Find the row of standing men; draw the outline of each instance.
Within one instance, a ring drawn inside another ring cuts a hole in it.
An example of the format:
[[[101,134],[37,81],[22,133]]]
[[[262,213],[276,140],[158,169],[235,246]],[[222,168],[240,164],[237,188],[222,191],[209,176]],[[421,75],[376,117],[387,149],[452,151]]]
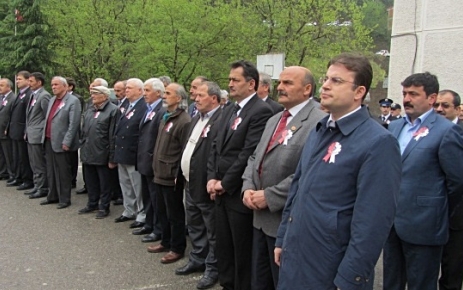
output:
[[[195,105],[189,111],[196,114],[191,120],[185,109],[186,92],[181,85],[173,83],[165,87],[159,79],[142,80],[130,79],[125,83],[125,104],[115,105],[108,100],[109,90],[103,86],[91,87],[92,106],[85,112],[80,142],[84,176],[89,194],[89,203],[80,213],[97,211],[97,217],[109,215],[109,207],[101,206],[109,197],[106,171],[117,166],[125,210],[116,223],[136,219],[132,225],[162,243],[148,247],[148,252],[167,252],[161,259],[161,263],[172,263],[183,257],[186,246],[184,231],[185,212],[192,247],[187,264],[175,271],[180,275],[205,271],[196,288],[205,289],[213,286],[218,279],[223,289],[372,289],[375,265],[384,246],[384,289],[436,289],[442,255],[454,219],[461,220],[460,203],[463,191],[461,158],[463,154],[463,131],[434,112],[439,85],[436,77],[428,73],[412,75],[402,82],[405,114],[404,120],[389,123],[389,132],[371,117],[362,103],[371,83],[372,69],[367,59],[361,56],[343,54],[332,59],[322,83],[321,104],[331,112],[326,116],[311,98],[316,86],[311,71],[301,67],[288,67],[281,73],[278,84],[278,100],[285,110],[276,114],[269,105],[258,98],[259,74],[251,63],[243,61],[233,63],[229,75],[230,94],[236,103],[222,108],[220,87],[200,76],[192,86]],[[58,113],[70,102],[77,104],[64,89],[66,81],[56,76],[52,81],[53,97],[47,109],[43,137],[47,157],[47,142],[53,143],[53,134],[47,135],[47,127],[55,128],[49,117],[55,106]],[[444,286],[451,279],[461,284],[461,273],[449,275],[443,264],[440,289],[460,289]],[[67,204],[49,193],[43,204],[58,202],[62,206]],[[74,148],[63,133],[62,150]],[[152,172],[143,173],[143,162]],[[73,178],[69,173],[60,183]]]

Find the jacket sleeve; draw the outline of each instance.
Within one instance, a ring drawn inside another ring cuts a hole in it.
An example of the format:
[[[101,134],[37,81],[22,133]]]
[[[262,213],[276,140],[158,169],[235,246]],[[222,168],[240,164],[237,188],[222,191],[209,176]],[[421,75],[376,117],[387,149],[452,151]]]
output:
[[[81,117],[81,111],[80,104],[78,99],[74,97],[73,97],[67,101],[71,102],[70,106],[69,115],[69,122],[68,129],[66,133],[62,142],[62,144],[63,144],[69,147],[72,147],[76,134],[79,134],[80,123]]]

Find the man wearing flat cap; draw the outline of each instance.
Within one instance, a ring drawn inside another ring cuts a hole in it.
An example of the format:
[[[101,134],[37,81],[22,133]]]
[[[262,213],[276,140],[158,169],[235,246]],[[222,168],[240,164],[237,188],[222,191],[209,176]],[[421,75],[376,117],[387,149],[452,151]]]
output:
[[[110,175],[109,162],[113,162],[114,152],[114,140],[113,135],[116,123],[120,115],[120,112],[117,106],[109,101],[110,90],[103,86],[95,86],[90,90],[92,105],[85,111],[83,120],[80,157],[84,168],[85,179],[88,192],[88,203],[83,209],[79,210],[79,214],[84,214],[98,211],[95,218],[100,219],[106,217],[109,213],[111,197]]]

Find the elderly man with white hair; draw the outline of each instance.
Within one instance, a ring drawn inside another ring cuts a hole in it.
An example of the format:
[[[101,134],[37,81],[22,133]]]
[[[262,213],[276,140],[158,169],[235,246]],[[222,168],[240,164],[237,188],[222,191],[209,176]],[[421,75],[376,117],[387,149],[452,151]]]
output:
[[[44,205],[58,203],[58,209],[67,208],[71,203],[71,182],[72,178],[71,163],[71,153],[77,150],[79,146],[78,136],[79,136],[81,113],[81,106],[79,100],[74,96],[67,92],[68,85],[66,79],[60,76],[55,76],[51,82],[51,86],[54,96],[50,99],[46,116],[46,121],[45,128],[43,132],[42,142],[45,146],[45,152],[47,168],[47,174],[49,190],[47,198],[39,204]]]
[[[119,119],[117,123],[114,136],[115,142],[115,152],[113,162],[110,162],[110,168],[118,167],[119,181],[121,187],[124,202],[123,203],[125,209],[121,216],[115,219],[116,223],[137,219],[129,227],[134,228],[142,227],[145,222],[145,214],[143,205],[141,185],[141,175],[136,169],[138,143],[139,139],[140,123],[146,112],[146,103],[143,99],[143,92],[144,84],[139,78],[132,78],[127,80],[126,89],[126,95],[129,105]]]
[[[108,216],[111,198],[110,175],[109,162],[112,162],[114,157],[114,141],[113,134],[120,112],[117,106],[109,101],[110,90],[103,86],[95,86],[90,90],[92,105],[85,113],[83,122],[80,155],[83,166],[88,193],[88,201],[87,206],[79,211],[79,215],[93,212],[98,210],[96,216],[97,220]]]

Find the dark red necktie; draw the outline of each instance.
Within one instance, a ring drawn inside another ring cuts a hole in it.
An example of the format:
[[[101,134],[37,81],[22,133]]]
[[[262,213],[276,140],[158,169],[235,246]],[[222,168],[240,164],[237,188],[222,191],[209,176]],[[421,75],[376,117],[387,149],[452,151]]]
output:
[[[272,145],[277,139],[278,138],[280,138],[282,134],[285,129],[287,124],[287,120],[291,115],[288,110],[284,110],[284,111],[275,132],[267,146],[266,153],[268,152]]]

